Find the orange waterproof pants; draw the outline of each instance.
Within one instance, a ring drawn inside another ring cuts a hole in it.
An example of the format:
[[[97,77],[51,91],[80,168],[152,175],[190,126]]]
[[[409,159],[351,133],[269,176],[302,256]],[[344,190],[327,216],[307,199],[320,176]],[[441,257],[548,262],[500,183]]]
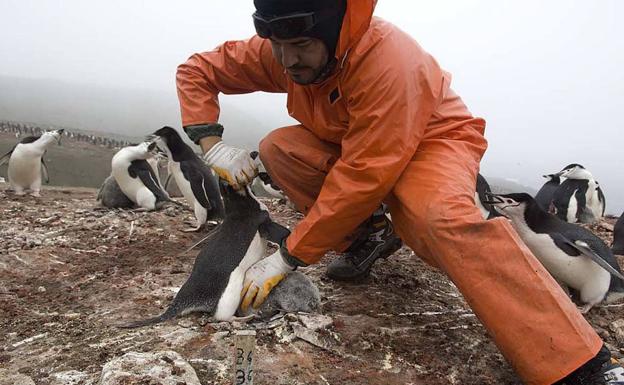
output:
[[[524,244],[505,218],[484,221],[474,203],[474,194],[479,163],[487,142],[477,130],[465,125],[442,138],[424,139],[387,199],[395,228],[405,243],[426,262],[443,270],[454,283],[490,334],[500,350],[526,384],[552,384],[570,373],[596,355],[603,342],[554,280]],[[260,156],[274,182],[281,187],[299,210],[306,213],[320,191],[325,177],[340,154],[340,146],[321,140],[303,126],[297,125],[274,130],[260,142]]]

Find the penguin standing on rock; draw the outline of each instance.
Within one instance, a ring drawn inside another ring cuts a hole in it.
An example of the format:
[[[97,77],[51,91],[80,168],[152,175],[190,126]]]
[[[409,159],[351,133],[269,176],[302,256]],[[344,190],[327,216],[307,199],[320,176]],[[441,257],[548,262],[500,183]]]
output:
[[[571,164],[555,175],[566,179],[555,192],[553,196],[553,204],[556,211],[556,215],[561,219],[571,223],[579,222],[584,223],[594,223],[604,215],[605,208],[606,204],[604,195],[598,183],[594,178],[592,174],[580,164]]]
[[[55,142],[59,141],[64,130],[60,130],[44,132],[41,136],[30,136],[23,139],[11,150],[0,158],[0,165],[7,159],[9,160],[8,173],[8,177],[10,185],[17,195],[23,195],[26,189],[30,189],[31,195],[39,197],[42,179],[42,173],[44,179],[49,182],[48,172],[43,157],[47,149]]]
[[[585,314],[593,306],[604,300],[608,303],[624,298],[624,277],[614,255],[602,240],[589,231],[577,225],[565,222],[555,216],[544,211],[530,195],[525,193],[490,195],[489,202],[502,214],[509,219],[521,238],[537,258],[557,281],[579,291],[581,301],[583,305],[580,310]]]
[[[112,158],[112,174],[119,187],[126,197],[145,210],[153,210],[161,207],[164,202],[178,203],[171,200],[160,184],[152,168],[149,164],[146,159],[152,157],[156,147],[156,143],[144,142],[137,145],[125,147],[119,150]]]
[[[212,171],[194,152],[191,147],[186,144],[175,129],[166,126],[153,133],[154,139],[158,146],[165,151],[169,160],[168,166],[169,174],[173,176],[180,190],[193,209],[196,219],[196,227],[185,231],[197,231],[203,227],[207,220],[214,220],[222,218],[224,214],[223,203],[220,196],[217,180]]]
[[[550,212],[554,194],[559,187],[561,183],[561,179],[559,175],[555,174],[542,175],[547,181],[540,189],[536,195],[535,199],[542,209]]]
[[[614,227],[614,233],[612,247],[612,253],[620,255],[624,255],[624,212],[619,218]]]
[[[145,326],[165,321],[180,315],[185,315],[192,312],[205,312],[211,314],[218,321],[229,321],[233,319],[240,304],[245,272],[255,263],[264,257],[268,239],[273,243],[279,243],[290,233],[287,229],[271,220],[266,206],[257,200],[249,187],[242,191],[236,191],[228,186],[223,186],[223,197],[226,215],[224,221],[207,237],[206,242],[196,259],[190,276],[178,292],[173,301],[164,313],[156,317],[119,326],[129,328]],[[306,293],[318,296],[318,291],[300,289],[294,282],[286,287],[291,287],[291,297],[294,291],[302,295]],[[307,300],[301,299],[307,305],[320,302],[313,299]],[[309,280],[300,282],[304,285],[310,284]],[[267,303],[274,303],[277,301],[267,301]],[[314,309],[304,308],[309,311]]]

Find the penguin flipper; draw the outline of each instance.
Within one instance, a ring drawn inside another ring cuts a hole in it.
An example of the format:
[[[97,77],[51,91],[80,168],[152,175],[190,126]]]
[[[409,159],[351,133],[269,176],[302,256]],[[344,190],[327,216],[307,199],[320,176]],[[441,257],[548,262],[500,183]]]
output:
[[[44,160],[43,155],[41,159],[42,168],[42,172],[44,180],[46,184],[49,184],[50,179],[49,178],[49,173],[48,168]]]
[[[556,245],[571,257],[576,257],[582,255],[584,255],[588,257],[612,275],[616,277],[624,280],[624,276],[606,261],[593,251],[587,243],[581,240],[572,241],[560,233],[551,233],[550,235]]]
[[[171,173],[169,173],[166,179],[165,183],[163,187],[165,191],[167,191],[168,185],[170,181],[173,174]]]
[[[285,227],[275,222],[269,218],[259,226],[260,236],[270,242],[275,244],[280,245],[284,239],[290,235],[290,231]]]
[[[211,209],[211,205],[208,197],[206,182],[203,174],[196,169],[188,166],[185,162],[180,162],[180,168],[185,179],[189,181],[193,195],[200,205],[209,210]]]
[[[573,243],[582,254],[587,256],[602,267],[608,272],[612,275],[620,279],[624,280],[624,276],[606,261],[593,251],[590,247],[585,241],[577,240]]]
[[[141,181],[154,195],[158,201],[164,200],[169,201],[170,199],[167,194],[163,191],[153,170],[147,161],[140,159],[142,160],[133,160],[128,168],[128,172],[131,177],[136,178],[138,177]]]
[[[15,149],[16,146],[15,145],[12,149],[0,157],[0,166],[10,159],[10,158],[12,154]]]
[[[601,209],[601,214],[604,218],[606,207],[606,198],[600,186],[598,186],[597,189],[599,201],[601,204],[602,205]]]

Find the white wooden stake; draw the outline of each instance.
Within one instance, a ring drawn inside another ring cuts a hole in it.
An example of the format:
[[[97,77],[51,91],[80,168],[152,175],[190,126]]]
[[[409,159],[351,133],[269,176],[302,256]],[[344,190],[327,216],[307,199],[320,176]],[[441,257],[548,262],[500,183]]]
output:
[[[253,385],[253,367],[254,353],[256,341],[256,330],[240,330],[235,332],[235,345],[234,368],[235,368],[233,385]]]

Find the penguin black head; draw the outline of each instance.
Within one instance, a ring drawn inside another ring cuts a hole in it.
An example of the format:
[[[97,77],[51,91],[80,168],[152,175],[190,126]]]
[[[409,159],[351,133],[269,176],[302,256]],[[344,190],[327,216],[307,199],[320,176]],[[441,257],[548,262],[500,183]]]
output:
[[[533,197],[527,193],[513,193],[509,194],[487,194],[487,199],[486,203],[490,204],[494,207],[496,211],[508,218],[519,215],[524,216],[525,211],[530,208],[531,210],[536,206],[539,210],[539,206]]]
[[[268,208],[255,197],[249,186],[240,190],[236,190],[223,180],[219,181],[220,190],[223,200],[226,217],[247,217],[251,220],[257,215],[268,215]]]
[[[157,136],[163,139],[167,143],[176,141],[177,140],[181,140],[181,138],[177,131],[173,128],[168,126],[164,126],[153,133],[153,135]]]
[[[560,183],[560,178],[559,174],[548,174],[542,176],[548,180],[548,182],[553,182]]]
[[[562,170],[563,171],[575,168],[579,168],[584,169],[585,167],[580,164],[574,163],[572,164],[570,164],[564,167]]]
[[[562,169],[559,173],[555,174],[563,178],[574,179],[593,179],[592,174],[583,166],[579,164],[574,163],[567,166]]]
[[[151,137],[155,137],[157,144],[161,147],[165,147],[170,151],[176,161],[177,160],[186,159],[194,156],[193,150],[185,143],[177,131],[173,128],[168,126],[164,126],[152,134]]]

